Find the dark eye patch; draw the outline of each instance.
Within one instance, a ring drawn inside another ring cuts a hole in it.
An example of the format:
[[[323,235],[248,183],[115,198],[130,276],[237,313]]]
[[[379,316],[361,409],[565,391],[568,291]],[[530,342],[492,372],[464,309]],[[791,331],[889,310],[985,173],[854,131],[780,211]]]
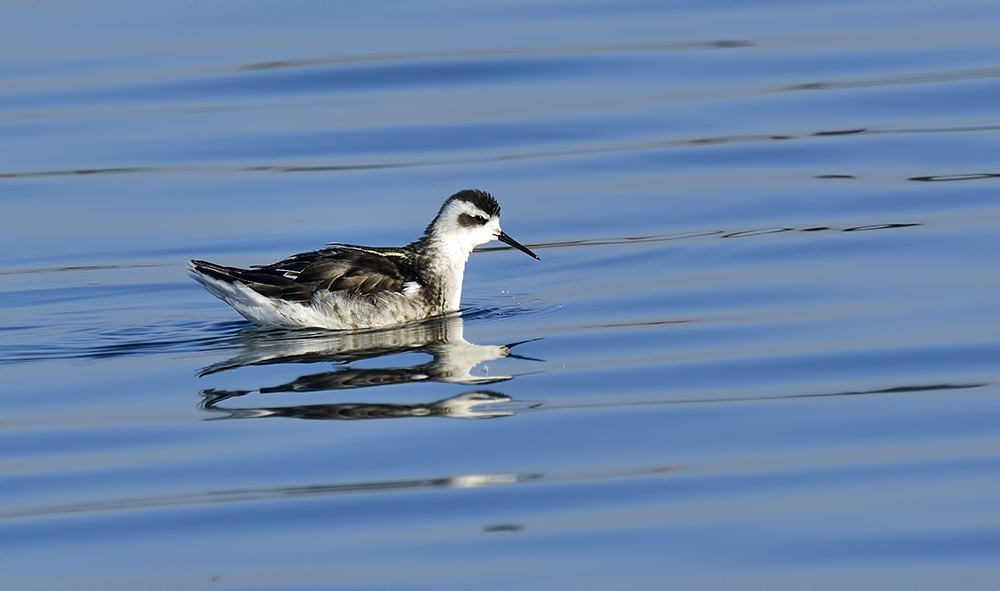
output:
[[[485,217],[477,215],[474,216],[466,213],[461,213],[458,218],[459,224],[464,227],[469,227],[486,224],[489,220]]]

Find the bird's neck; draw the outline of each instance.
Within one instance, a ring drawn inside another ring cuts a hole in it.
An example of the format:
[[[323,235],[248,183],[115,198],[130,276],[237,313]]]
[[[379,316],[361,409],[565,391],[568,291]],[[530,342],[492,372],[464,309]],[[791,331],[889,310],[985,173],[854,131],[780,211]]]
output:
[[[457,311],[460,307],[465,266],[472,248],[459,244],[437,240],[432,236],[421,241],[418,246],[418,250],[426,280],[425,288],[429,290],[431,297],[436,305],[441,307],[441,312]]]

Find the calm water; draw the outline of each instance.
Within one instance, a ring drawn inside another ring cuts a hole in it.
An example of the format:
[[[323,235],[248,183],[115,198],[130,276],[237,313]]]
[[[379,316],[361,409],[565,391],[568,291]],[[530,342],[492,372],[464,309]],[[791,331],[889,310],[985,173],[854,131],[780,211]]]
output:
[[[0,13],[0,584],[17,590],[218,589],[995,589],[1000,587],[1000,401],[1000,6],[996,2],[780,1],[645,4],[453,2],[410,4],[83,2],[5,2]],[[468,262],[463,314],[408,328],[356,334],[255,329],[185,275],[190,257],[237,265],[269,262],[332,241],[402,245],[418,236],[446,196],[467,186],[490,190],[504,206],[504,230],[539,253],[541,262],[491,243]]]

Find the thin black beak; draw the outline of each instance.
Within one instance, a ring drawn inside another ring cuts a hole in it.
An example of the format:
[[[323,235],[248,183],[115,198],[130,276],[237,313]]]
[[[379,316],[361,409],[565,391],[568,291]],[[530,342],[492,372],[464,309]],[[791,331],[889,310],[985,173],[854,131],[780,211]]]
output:
[[[497,238],[500,241],[528,255],[537,260],[540,260],[538,256],[526,247],[501,231]]]

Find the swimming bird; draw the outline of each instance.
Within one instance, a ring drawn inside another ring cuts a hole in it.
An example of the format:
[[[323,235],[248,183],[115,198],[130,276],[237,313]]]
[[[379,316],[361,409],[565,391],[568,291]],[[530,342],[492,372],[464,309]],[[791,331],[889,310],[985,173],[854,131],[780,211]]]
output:
[[[404,247],[369,247],[331,242],[326,249],[293,255],[274,264],[253,266],[249,269],[228,267],[200,260],[191,261],[189,269],[193,278],[203,284],[208,291],[229,304],[246,319],[260,326],[356,329],[386,327],[459,310],[466,262],[474,247],[496,239],[538,260],[537,255],[502,231],[499,222],[500,206],[488,192],[472,189],[457,192],[447,199],[420,239]]]

